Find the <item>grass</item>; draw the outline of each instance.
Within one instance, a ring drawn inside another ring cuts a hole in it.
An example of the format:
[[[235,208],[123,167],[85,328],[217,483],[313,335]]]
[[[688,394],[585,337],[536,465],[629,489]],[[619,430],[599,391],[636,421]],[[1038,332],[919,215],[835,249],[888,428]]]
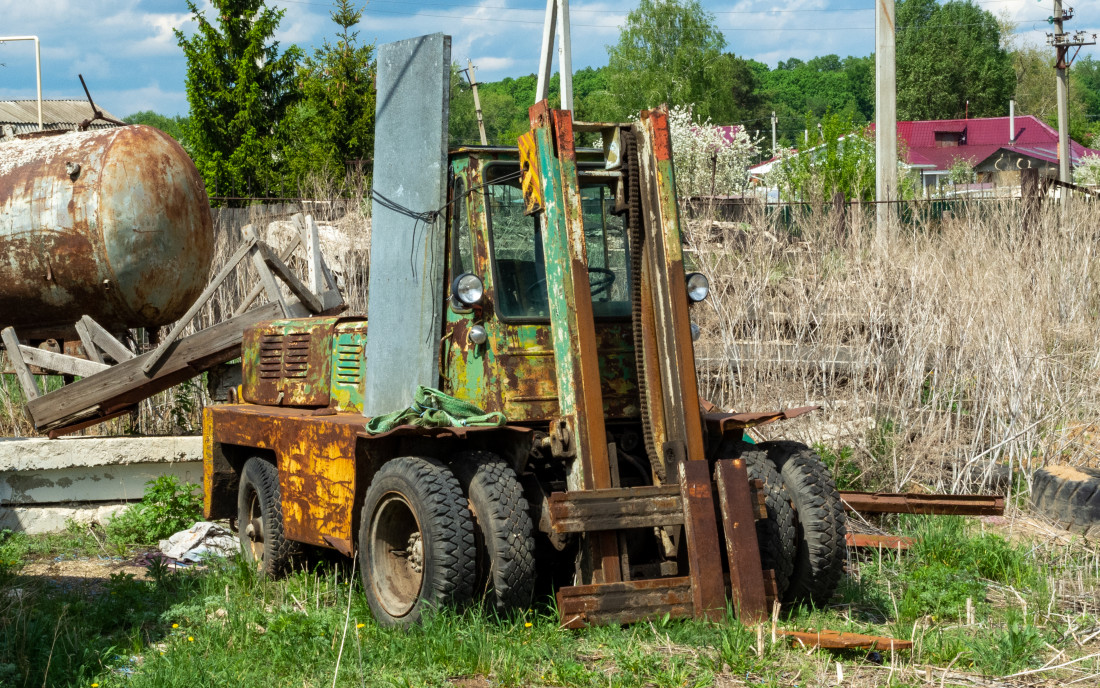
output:
[[[916,672],[926,667],[997,677],[1098,652],[1100,641],[1081,647],[1074,641],[1100,629],[1096,600],[1084,605],[1067,590],[1097,590],[1096,553],[1078,545],[1054,547],[1029,540],[1012,541],[958,517],[909,517],[887,524],[897,532],[918,538],[910,553],[874,552],[859,562],[828,609],[800,609],[778,619],[779,628],[847,630],[916,640],[915,650],[872,658],[865,652],[808,652],[773,641],[767,624],[757,632],[730,618],[718,624],[664,618],[627,627],[561,631],[549,599],[512,617],[498,618],[476,609],[439,612],[423,626],[403,631],[376,626],[349,567],[329,564],[276,581],[259,578],[242,561],[223,561],[205,570],[152,568],[147,580],[116,573],[93,590],[21,572],[27,565],[66,549],[95,553],[95,538],[83,532],[40,538],[8,533],[0,539],[0,686],[165,687],[287,685],[339,686],[502,685],[588,686],[833,685],[838,661],[854,685],[905,685],[919,683]],[[1043,677],[1100,676],[1100,663],[1094,658]],[[967,620],[966,599],[975,611]]]

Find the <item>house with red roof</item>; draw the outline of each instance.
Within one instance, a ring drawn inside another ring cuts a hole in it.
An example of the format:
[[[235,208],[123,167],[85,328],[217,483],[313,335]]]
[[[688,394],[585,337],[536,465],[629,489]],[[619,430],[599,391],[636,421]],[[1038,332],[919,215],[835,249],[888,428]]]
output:
[[[1032,115],[1023,116],[921,121],[898,121],[897,136],[906,146],[906,163],[915,170],[919,170],[926,186],[935,186],[938,181],[945,180],[949,170],[960,159],[967,161],[977,174],[979,183],[1010,185],[1019,184],[1019,169],[1036,167],[1044,177],[1058,177],[1058,131]],[[1071,162],[1075,166],[1084,155],[1100,155],[1100,152],[1071,141]]]

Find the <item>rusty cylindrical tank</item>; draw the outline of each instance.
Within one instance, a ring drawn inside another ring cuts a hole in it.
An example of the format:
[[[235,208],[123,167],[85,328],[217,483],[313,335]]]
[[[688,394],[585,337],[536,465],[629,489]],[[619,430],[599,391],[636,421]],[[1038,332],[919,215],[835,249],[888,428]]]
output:
[[[148,126],[130,126],[81,132],[45,133],[0,142],[0,327],[14,326],[20,336],[63,336],[83,314],[111,330],[165,325],[181,317],[205,288],[214,244],[209,204],[202,179],[185,151],[167,134]]]

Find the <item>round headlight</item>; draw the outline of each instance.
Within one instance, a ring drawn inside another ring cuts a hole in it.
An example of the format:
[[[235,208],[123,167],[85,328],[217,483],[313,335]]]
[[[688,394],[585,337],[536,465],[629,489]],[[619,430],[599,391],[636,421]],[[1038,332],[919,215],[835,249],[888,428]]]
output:
[[[701,273],[690,273],[686,278],[687,294],[690,300],[694,302],[699,302],[705,299],[709,294],[709,280]]]
[[[699,326],[695,323],[691,323],[690,328],[692,341],[697,341],[701,334],[701,330]]]
[[[465,306],[470,307],[475,305],[481,301],[484,296],[484,286],[480,278],[471,273],[463,273],[456,278],[452,286],[452,293],[457,300]]]

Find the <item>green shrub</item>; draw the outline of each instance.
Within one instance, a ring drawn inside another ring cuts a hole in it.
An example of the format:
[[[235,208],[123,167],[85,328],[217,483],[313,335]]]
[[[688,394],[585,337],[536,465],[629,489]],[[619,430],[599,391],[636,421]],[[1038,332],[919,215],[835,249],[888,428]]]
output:
[[[110,520],[106,528],[108,542],[117,545],[154,545],[160,540],[189,527],[201,518],[202,497],[194,493],[195,485],[183,484],[174,476],[162,476],[147,483],[145,493],[141,502],[132,506]]]

